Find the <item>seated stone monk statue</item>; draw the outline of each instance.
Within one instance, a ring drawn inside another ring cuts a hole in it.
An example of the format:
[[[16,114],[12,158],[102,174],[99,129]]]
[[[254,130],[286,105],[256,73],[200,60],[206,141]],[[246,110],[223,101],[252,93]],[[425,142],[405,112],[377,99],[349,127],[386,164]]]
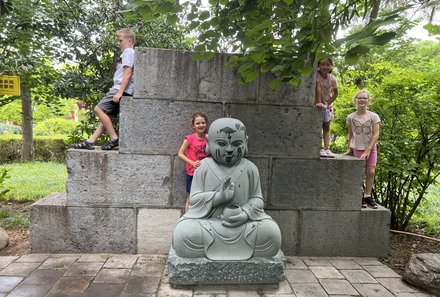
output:
[[[243,157],[247,150],[247,135],[245,126],[241,121],[231,118],[221,118],[212,123],[208,132],[206,149],[210,156],[202,160],[200,166],[195,171],[191,189],[189,211],[178,221],[173,234],[173,247],[177,256],[185,258],[205,257],[211,260],[247,260],[253,257],[271,257],[277,254],[281,245],[281,235],[278,225],[263,210],[264,203],[261,190],[259,173],[257,168],[254,164]]]

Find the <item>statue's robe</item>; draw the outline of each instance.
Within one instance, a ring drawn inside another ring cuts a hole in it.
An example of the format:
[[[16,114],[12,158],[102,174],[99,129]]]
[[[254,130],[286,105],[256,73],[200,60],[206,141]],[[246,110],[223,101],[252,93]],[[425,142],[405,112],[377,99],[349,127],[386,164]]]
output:
[[[269,257],[277,254],[281,243],[280,231],[276,223],[263,210],[264,203],[261,191],[260,178],[257,167],[251,162],[246,159],[242,159],[233,167],[219,166],[213,158],[209,157],[202,160],[200,168],[196,168],[192,184],[190,199],[190,207],[187,213],[177,223],[173,236],[173,246],[178,256],[183,257],[205,257],[212,260],[247,260],[254,256]],[[245,224],[237,227],[226,227],[222,225],[221,218],[224,208],[231,204],[238,204],[247,215],[249,219]],[[231,177],[231,183],[234,183],[234,196],[228,203],[214,206],[214,195],[221,190],[222,183],[227,177]]]

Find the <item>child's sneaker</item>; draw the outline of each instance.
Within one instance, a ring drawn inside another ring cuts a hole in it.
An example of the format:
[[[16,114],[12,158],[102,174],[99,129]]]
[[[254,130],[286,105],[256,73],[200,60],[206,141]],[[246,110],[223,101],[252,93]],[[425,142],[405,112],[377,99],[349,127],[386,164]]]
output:
[[[327,157],[332,158],[336,157],[335,156],[330,150],[331,149],[325,149],[325,154],[326,152]]]
[[[364,199],[369,208],[377,209],[378,207],[377,203],[374,200],[371,196],[368,196],[364,197]]]
[[[368,206],[366,201],[364,197],[362,199],[361,208],[367,208]]]
[[[320,152],[320,157],[327,157],[327,154],[325,150],[323,149],[321,149]]]
[[[118,147],[119,143],[119,139],[115,139],[117,140],[113,140],[101,146],[101,149],[104,150],[111,150],[115,148],[116,147]]]

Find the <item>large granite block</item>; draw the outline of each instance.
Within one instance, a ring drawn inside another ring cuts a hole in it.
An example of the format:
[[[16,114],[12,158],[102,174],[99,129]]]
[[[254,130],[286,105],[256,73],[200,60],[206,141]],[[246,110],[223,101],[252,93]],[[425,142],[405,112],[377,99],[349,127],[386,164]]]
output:
[[[274,159],[273,162],[271,181],[270,208],[279,209],[325,208],[346,209],[351,209],[356,210],[360,208],[364,170],[364,161],[357,158],[340,155],[335,158],[307,159]]]
[[[175,156],[174,161],[174,166],[173,170],[174,174],[173,179],[173,185],[172,183],[173,188],[172,191],[173,195],[172,206],[175,207],[179,207],[183,208],[185,203],[186,193],[186,178],[187,176],[185,166],[185,162],[181,161],[177,156]]]
[[[232,54],[215,54],[212,60],[202,61],[192,61],[190,52],[180,52],[163,49],[137,47],[135,56],[136,72],[136,77],[141,78],[135,80],[135,87],[134,98],[141,98],[208,101],[215,102],[227,102],[266,103],[309,106],[313,106],[314,82],[314,75],[304,79],[304,83],[298,88],[287,85],[275,90],[267,86],[274,77],[268,74],[262,75],[254,81],[248,84],[240,84],[235,69],[226,66]]]
[[[284,84],[283,86],[277,89],[272,89],[268,86],[270,82],[274,79],[274,76],[269,74],[260,75],[258,79],[258,103],[263,105],[267,104],[286,105],[302,106],[306,107],[310,106],[314,106],[314,102],[316,78],[315,73],[314,73],[308,77],[302,79],[302,83],[299,87],[295,88],[289,85]]]
[[[118,154],[118,151],[107,151],[97,150],[91,151],[70,149],[67,154],[67,160],[68,176],[66,185],[67,189],[67,205],[72,206],[92,205],[99,206],[125,206],[129,207],[138,206],[169,206],[171,188],[170,184],[171,174],[171,164],[172,156],[152,155]]]
[[[206,284],[263,284],[278,283],[284,281],[285,258],[281,250],[275,257],[265,258],[252,258],[246,261],[212,261],[205,258],[181,258],[176,255],[174,249],[171,249],[168,258],[168,274],[169,280],[172,284],[183,285]]]
[[[355,211],[335,210],[306,210],[302,211],[300,216],[301,234],[298,255],[305,256],[343,256],[348,257],[352,256],[363,257],[386,257],[389,238],[390,211],[381,207],[375,210],[365,209]]]
[[[88,207],[71,207],[66,205],[66,199],[64,194],[52,194],[52,195],[39,200],[32,205],[31,212],[31,234],[30,238],[31,244],[31,249],[33,253],[45,252],[77,252],[100,253],[135,253],[136,233],[136,211],[134,208]]]
[[[268,105],[259,105],[231,104],[228,108],[231,117],[237,118],[243,122],[247,129],[249,140],[249,155],[256,155],[279,156],[287,156],[291,158],[297,158],[318,159],[319,155],[321,136],[321,123],[319,120],[322,116],[322,112],[312,107],[292,107],[286,106],[282,108],[278,106]]]
[[[142,208],[138,210],[137,221],[137,253],[154,254],[167,254],[171,248],[172,236],[174,228],[181,215],[181,209],[150,209]]]
[[[279,227],[281,232],[282,240],[281,250],[287,255],[298,255],[299,238],[301,228],[300,223],[299,211],[295,210],[270,210],[266,209],[265,212],[269,215],[275,220]]]
[[[219,103],[186,102],[178,101],[135,99],[126,99],[121,106],[120,121],[120,153],[146,153],[177,154],[185,136],[194,132],[191,127],[190,118],[194,112],[198,111],[206,113],[210,122],[216,119],[224,116],[223,111],[223,105]]]
[[[224,65],[228,62],[229,55],[219,54],[209,61],[193,61],[191,58],[192,53],[188,52],[178,52],[169,50],[149,48],[136,48],[135,62],[136,66],[136,75],[145,78],[141,80],[135,80],[135,87],[134,98],[147,98],[181,100],[189,100],[221,102],[227,100],[234,100],[255,101],[257,90],[255,83],[247,85],[239,85],[236,77],[232,69],[225,69]]]

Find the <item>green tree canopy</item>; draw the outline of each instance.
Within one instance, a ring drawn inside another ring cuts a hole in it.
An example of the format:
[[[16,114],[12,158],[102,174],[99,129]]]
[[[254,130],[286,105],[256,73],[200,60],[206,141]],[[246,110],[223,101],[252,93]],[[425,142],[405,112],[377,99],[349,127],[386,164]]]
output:
[[[271,86],[276,87],[283,83],[289,83],[295,86],[301,83],[301,77],[311,75],[315,61],[336,53],[344,55],[347,63],[354,64],[373,47],[384,45],[396,36],[396,29],[408,21],[398,16],[402,11],[416,5],[428,5],[431,1],[417,1],[392,9],[380,9],[381,0],[345,1],[327,0],[323,1],[265,0],[209,0],[209,6],[202,5],[202,1],[184,1],[180,3],[174,0],[152,0],[150,1],[132,1],[126,14],[134,18],[153,19],[166,15],[169,23],[187,22],[189,27],[197,34],[198,44],[194,49],[197,53],[194,57],[200,59],[213,57],[214,52],[226,48],[230,51],[243,54],[231,59],[231,65],[236,66],[243,82],[249,82],[256,78],[259,73],[270,72],[276,75],[276,79],[272,81]],[[353,20],[365,19],[362,29],[343,38],[339,38],[338,32],[352,24]]]

